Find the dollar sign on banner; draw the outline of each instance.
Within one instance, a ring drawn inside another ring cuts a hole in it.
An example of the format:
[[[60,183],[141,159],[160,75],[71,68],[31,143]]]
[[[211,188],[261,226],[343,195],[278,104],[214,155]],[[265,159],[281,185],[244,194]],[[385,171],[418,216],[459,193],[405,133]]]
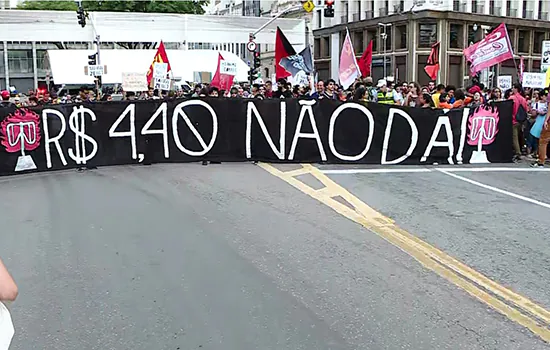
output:
[[[73,111],[69,118],[69,126],[75,135],[75,147],[73,151],[72,147],[68,149],[69,156],[78,164],[85,164],[96,155],[98,147],[97,142],[90,136],[85,133],[85,115],[89,114],[92,121],[96,121],[96,117],[93,111],[83,106],[73,107]],[[92,146],[92,150],[88,155],[86,152],[86,142],[89,142]]]

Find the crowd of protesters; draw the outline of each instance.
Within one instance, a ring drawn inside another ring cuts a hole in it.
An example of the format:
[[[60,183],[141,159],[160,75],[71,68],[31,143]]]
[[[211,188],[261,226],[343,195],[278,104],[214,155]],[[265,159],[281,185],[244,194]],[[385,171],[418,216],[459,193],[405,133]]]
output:
[[[349,89],[344,89],[333,80],[319,81],[313,86],[293,85],[285,79],[279,79],[274,87],[271,81],[267,81],[263,84],[236,84],[226,91],[204,84],[197,84],[189,90],[163,91],[152,89],[142,92],[123,92],[116,95],[112,89],[107,89],[99,98],[93,90],[82,87],[77,94],[58,94],[54,92],[30,91],[23,96],[2,90],[0,106],[14,105],[17,107],[102,101],[112,101],[115,95],[117,99],[132,100],[146,100],[201,97],[275,99],[289,98],[310,99],[326,99],[343,101],[372,102],[418,108],[432,108],[453,109],[467,107],[474,108],[487,103],[509,100],[513,100],[513,137],[514,161],[529,160],[535,161],[533,167],[543,167],[546,160],[546,150],[550,139],[548,103],[547,101],[548,89],[522,89],[521,84],[515,84],[511,89],[504,91],[497,87],[489,89],[474,78],[471,86],[464,88],[457,88],[452,85],[437,84],[431,80],[425,87],[413,82],[394,82],[390,79],[381,79],[375,84],[371,77],[356,81]]]

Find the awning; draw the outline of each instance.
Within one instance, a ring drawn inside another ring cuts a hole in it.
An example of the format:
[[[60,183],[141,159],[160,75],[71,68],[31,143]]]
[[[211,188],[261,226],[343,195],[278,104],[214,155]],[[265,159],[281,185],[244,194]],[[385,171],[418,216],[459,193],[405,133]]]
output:
[[[247,64],[235,54],[226,51],[208,50],[166,50],[173,73],[173,77],[188,81],[194,81],[194,72],[211,72],[212,77],[217,69],[218,53],[221,53],[225,60],[237,64],[237,70],[236,81],[247,81],[249,68]],[[55,84],[93,84],[95,78],[85,75],[84,67],[88,65],[88,56],[94,54],[95,50],[48,50],[48,55],[52,78]],[[100,50],[101,65],[107,65],[107,73],[102,78],[103,84],[114,84],[122,82],[122,73],[142,72],[146,74],[156,54],[156,50]]]

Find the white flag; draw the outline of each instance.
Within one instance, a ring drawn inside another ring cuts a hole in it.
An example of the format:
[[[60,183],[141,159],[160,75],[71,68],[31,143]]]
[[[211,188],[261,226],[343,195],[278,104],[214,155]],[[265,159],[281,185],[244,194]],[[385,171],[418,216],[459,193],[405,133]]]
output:
[[[346,28],[346,36],[343,44],[340,58],[339,71],[339,79],[341,84],[344,89],[346,89],[355,82],[355,80],[361,75],[360,70],[358,66],[357,61],[351,40],[348,30]]]

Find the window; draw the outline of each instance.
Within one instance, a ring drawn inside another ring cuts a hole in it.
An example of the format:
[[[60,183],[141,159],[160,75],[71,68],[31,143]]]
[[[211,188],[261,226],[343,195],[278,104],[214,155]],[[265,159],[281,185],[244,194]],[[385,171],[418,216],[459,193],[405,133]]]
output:
[[[365,48],[364,41],[364,35],[363,31],[356,31],[358,32],[353,32],[353,34],[352,41],[354,46],[355,52],[359,54],[362,53]]]
[[[453,0],[453,11],[458,12],[460,12],[461,8],[460,4],[460,0]]]
[[[489,3],[489,13],[492,15],[496,14],[495,13],[495,2],[494,0],[490,0]]]
[[[523,1],[522,6],[522,18],[527,18],[527,1]]]
[[[449,41],[449,48],[458,49],[463,49],[464,47],[464,40],[463,25],[457,24],[450,24]]]
[[[436,42],[437,36],[437,23],[419,23],[419,48],[430,48]]]
[[[396,33],[395,32],[396,36],[395,48],[398,49],[406,49],[407,47],[407,29],[406,25],[400,25],[395,27],[397,28],[395,29]]]
[[[45,75],[46,73],[47,66],[46,57],[47,51],[45,50],[38,50],[36,51],[37,57],[37,65],[38,75]]]
[[[324,37],[322,40],[322,57],[330,57],[330,37]]]
[[[372,39],[373,43],[373,52],[377,52],[378,48],[377,44],[378,44],[377,30],[375,29],[371,29],[367,30],[367,45]]]
[[[479,41],[482,40],[483,36],[483,30],[482,30],[480,25],[477,25],[477,26],[474,31],[474,26],[469,24],[468,29],[468,36],[467,45],[470,46],[470,45]]]
[[[316,58],[316,59],[321,57],[321,39],[319,38],[315,38],[314,41],[314,58]]]
[[[537,59],[533,59],[532,64],[532,70],[535,71],[539,72],[541,68],[541,61]]]
[[[478,8],[478,4],[477,0],[472,0],[471,3],[472,7],[472,11],[473,13],[477,13]]]
[[[518,52],[525,53],[529,53],[530,37],[530,31],[523,30],[519,30],[518,35]]]
[[[385,34],[384,32],[384,28],[382,28],[380,29],[381,33],[382,45],[386,44],[385,45],[386,52],[387,51],[391,51],[392,49],[392,40],[393,40],[392,36],[392,32],[393,26],[391,27],[386,27],[385,30]],[[385,35],[385,40],[384,37],[384,33]]]
[[[8,50],[8,68],[10,72],[17,73],[33,73],[33,65],[32,50]]]
[[[542,53],[542,42],[544,41],[545,37],[545,33],[543,32],[536,32],[538,31],[534,32],[533,51],[533,53],[540,54]]]
[[[407,73],[406,69],[407,65],[407,56],[405,55],[403,56],[397,56],[395,57],[396,75],[395,79],[401,81],[407,80]]]
[[[4,56],[3,49],[4,48],[0,47],[0,75],[3,75],[4,73]]]
[[[323,16],[321,10],[318,10],[317,13],[317,28],[321,28],[322,26],[322,20]]]
[[[449,63],[448,84],[450,85],[459,86],[463,86],[464,83],[463,78],[464,76],[463,71],[462,60],[462,56],[449,56]]]

